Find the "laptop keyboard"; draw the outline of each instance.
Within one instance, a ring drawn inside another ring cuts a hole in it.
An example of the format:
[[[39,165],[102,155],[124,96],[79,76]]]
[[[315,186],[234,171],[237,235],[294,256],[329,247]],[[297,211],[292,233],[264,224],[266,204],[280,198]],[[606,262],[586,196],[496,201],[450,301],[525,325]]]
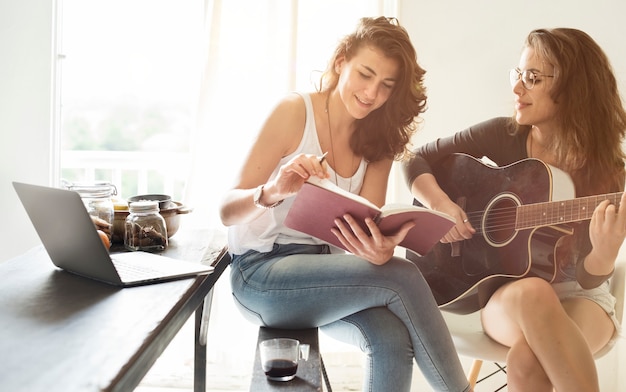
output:
[[[122,281],[144,279],[154,277],[158,277],[163,275],[163,270],[149,266],[150,265],[126,262],[125,260],[119,260],[113,259],[113,263],[115,266],[115,268],[122,279]]]
[[[116,254],[111,254],[110,257],[122,281],[126,283],[164,278],[172,278],[183,275],[194,275],[201,272],[205,272],[208,267],[166,257],[144,252],[124,252]]]
[[[158,277],[162,275],[163,271],[156,268],[151,267],[147,265],[138,265],[134,263],[129,263],[122,260],[117,260],[113,259],[114,264],[117,271],[123,281],[128,280],[132,280],[143,279],[153,277]]]

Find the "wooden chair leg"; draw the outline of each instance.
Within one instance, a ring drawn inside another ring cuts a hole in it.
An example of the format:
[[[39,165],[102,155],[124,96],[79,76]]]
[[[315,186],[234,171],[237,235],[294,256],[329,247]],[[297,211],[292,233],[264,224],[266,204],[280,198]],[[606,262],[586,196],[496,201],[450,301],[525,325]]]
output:
[[[483,361],[478,359],[474,359],[468,375],[468,381],[470,382],[470,386],[473,388],[476,384],[480,371]]]

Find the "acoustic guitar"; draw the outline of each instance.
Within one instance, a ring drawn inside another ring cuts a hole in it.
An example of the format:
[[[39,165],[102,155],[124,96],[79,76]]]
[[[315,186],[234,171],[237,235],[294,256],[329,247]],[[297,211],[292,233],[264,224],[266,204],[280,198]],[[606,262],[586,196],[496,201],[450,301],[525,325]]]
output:
[[[416,264],[429,284],[440,309],[459,314],[471,313],[482,308],[496,289],[510,280],[533,276],[552,282],[555,278],[558,243],[566,236],[573,234],[573,229],[568,223],[591,219],[594,210],[599,203],[608,199],[615,205],[619,204],[621,193],[575,198],[573,182],[566,173],[539,160],[530,158],[502,167],[493,167],[467,154],[452,154],[434,167],[433,172],[439,184],[446,194],[466,211],[469,221],[477,231],[471,239],[449,244],[439,243],[427,254],[421,257],[408,250],[406,256]]]

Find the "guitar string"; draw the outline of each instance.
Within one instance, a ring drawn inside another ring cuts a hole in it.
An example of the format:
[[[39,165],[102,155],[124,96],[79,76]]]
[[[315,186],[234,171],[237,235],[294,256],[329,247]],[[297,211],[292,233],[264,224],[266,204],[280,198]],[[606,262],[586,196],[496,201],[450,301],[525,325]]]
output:
[[[559,216],[563,219],[558,222],[540,222],[540,219],[536,219],[532,222],[517,222],[516,215],[513,211],[504,211],[507,209],[491,209],[487,220],[489,223],[477,231],[480,233],[484,233],[515,229],[518,227],[518,223],[522,226],[521,228],[529,227],[547,226],[562,223],[567,223],[580,220],[586,220],[591,218],[590,213],[586,218],[580,219],[580,213],[576,218],[572,213],[568,216]],[[484,214],[468,214],[469,222],[475,227],[480,227],[480,224],[483,219]]]
[[[543,202],[511,207],[497,208],[489,210],[489,215],[488,220],[490,224],[476,231],[479,233],[485,233],[497,231],[515,229],[518,222],[517,221],[518,214],[514,213],[521,207],[541,211],[541,209],[547,205],[557,203],[553,201],[551,202]],[[571,209],[564,214],[550,214],[551,217],[561,217],[563,220],[559,222],[552,222],[552,224],[565,223],[581,220],[585,220],[590,219],[594,208],[586,208],[586,211],[579,211],[579,207],[583,203],[595,200],[593,204],[596,206],[603,200],[608,200],[615,204],[619,204],[622,192],[598,196],[592,196],[576,199],[572,199],[564,204],[577,204],[577,207],[571,206],[564,207]],[[467,213],[468,221],[474,226],[479,226],[482,220],[486,210],[481,211],[474,211]],[[545,221],[546,218],[537,218],[532,221],[536,222],[541,220]],[[584,219],[580,219],[581,214],[589,216]],[[542,224],[532,224],[530,227],[542,226]],[[562,208],[564,206],[560,205],[552,209]],[[525,221],[526,226],[530,223]]]
[[[608,200],[614,203],[619,203],[622,192],[617,192],[617,193],[598,196],[585,197],[563,202],[565,204],[565,208],[579,208],[582,203],[589,204],[589,200],[593,206],[597,206],[602,200]],[[564,207],[561,202],[555,201],[550,201],[548,202],[542,202],[516,206],[492,209],[490,211],[506,211],[515,210],[519,208],[526,209],[533,209],[535,210],[544,208],[547,205],[553,204],[555,206],[552,210]],[[476,211],[468,212],[468,216],[482,216],[486,210],[481,211]],[[576,206],[571,206],[571,204],[576,204]]]

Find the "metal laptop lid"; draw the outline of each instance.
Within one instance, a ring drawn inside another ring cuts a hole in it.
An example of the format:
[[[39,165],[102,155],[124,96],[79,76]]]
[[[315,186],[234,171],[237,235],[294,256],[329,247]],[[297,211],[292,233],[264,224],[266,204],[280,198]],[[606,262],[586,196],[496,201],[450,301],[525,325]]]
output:
[[[78,193],[73,191],[16,182],[12,183],[37,233],[53,263],[58,267],[79,275],[115,284],[122,284],[121,279],[114,266],[107,250],[99,237]]]

